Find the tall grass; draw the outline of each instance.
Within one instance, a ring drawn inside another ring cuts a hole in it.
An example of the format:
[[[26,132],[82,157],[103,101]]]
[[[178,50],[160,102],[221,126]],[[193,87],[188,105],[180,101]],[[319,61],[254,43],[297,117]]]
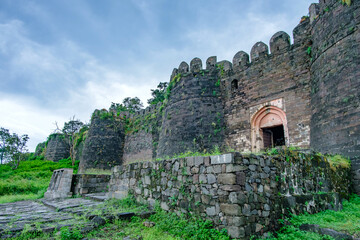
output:
[[[5,164],[0,166],[0,203],[19,201],[20,200],[35,199],[43,197],[44,194],[49,184],[53,171],[57,169],[66,168],[74,168],[75,172],[77,171],[78,161],[73,167],[70,159],[64,159],[57,162],[48,161],[37,159],[33,160],[21,161],[19,166],[16,170],[12,170],[11,167]]]

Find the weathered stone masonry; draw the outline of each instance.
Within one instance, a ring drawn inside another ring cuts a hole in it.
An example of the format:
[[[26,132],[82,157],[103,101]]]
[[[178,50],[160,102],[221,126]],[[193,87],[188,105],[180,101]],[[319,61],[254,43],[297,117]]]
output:
[[[122,128],[125,123],[121,117],[112,122],[107,119],[93,119],[81,156],[80,170],[84,171],[88,168],[107,168],[119,164],[168,156],[189,151],[209,152],[218,145],[222,150],[230,148],[239,151],[258,151],[276,144],[306,148],[311,148],[324,153],[341,154],[352,159],[352,176],[354,191],[360,194],[360,124],[360,39],[360,0],[353,0],[350,6],[335,0],[322,0],[317,4],[311,4],[308,18],[303,19],[293,31],[293,44],[286,32],[278,32],[271,38],[269,46],[261,42],[256,43],[249,54],[241,51],[235,54],[232,61],[217,61],[216,57],[209,57],[203,66],[202,61],[196,57],[188,64],[183,62],[173,70],[170,81],[174,83],[167,101],[157,106],[151,106],[134,114],[128,114],[125,118],[141,123],[139,128],[125,133]],[[46,158],[56,160],[51,157],[57,150],[49,141]]]
[[[180,213],[194,212],[206,219],[213,221],[216,227],[226,228],[231,236],[236,238],[247,239],[254,234],[261,235],[276,228],[278,219],[290,213],[316,212],[327,209],[336,209],[340,207],[339,194],[347,194],[350,182],[348,176],[348,170],[339,168],[334,172],[322,157],[299,154],[299,160],[291,160],[280,157],[245,155],[236,153],[207,157],[193,157],[155,162],[134,163],[127,165],[114,167],[109,187],[109,197],[122,198],[131,192],[139,201],[154,206],[157,201],[164,210]]]

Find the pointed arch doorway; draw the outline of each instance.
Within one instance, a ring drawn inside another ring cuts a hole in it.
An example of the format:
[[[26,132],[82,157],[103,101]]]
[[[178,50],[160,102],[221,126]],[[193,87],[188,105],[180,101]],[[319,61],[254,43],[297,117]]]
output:
[[[257,152],[261,150],[278,146],[288,145],[289,139],[287,123],[286,115],[284,111],[278,107],[272,106],[266,106],[257,111],[251,120],[251,129],[252,147],[252,151]]]

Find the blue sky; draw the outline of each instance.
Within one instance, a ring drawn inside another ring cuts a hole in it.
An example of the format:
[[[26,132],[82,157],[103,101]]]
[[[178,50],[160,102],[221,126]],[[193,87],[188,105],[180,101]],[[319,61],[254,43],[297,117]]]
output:
[[[231,60],[240,49],[248,52],[256,42],[262,41],[268,44],[272,35],[279,31],[286,31],[291,37],[293,28],[299,23],[301,16],[308,14],[308,8],[313,1],[309,0],[254,0],[250,1],[230,0],[215,1],[177,0],[86,0],[0,0],[0,125],[20,134],[30,134],[29,150],[33,151],[38,143],[46,140],[47,136],[55,129],[55,121],[61,125],[74,115],[84,122],[89,122],[91,114],[96,108],[108,108],[112,102],[120,102],[126,97],[139,97],[145,104],[150,95],[150,90],[156,87],[159,82],[168,81],[173,68],[177,67],[183,60],[189,63],[195,57],[200,57],[204,63],[209,56],[217,56],[218,60]]]

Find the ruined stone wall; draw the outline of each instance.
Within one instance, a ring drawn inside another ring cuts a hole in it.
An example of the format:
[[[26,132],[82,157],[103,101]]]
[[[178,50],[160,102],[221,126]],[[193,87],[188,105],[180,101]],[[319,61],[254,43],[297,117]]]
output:
[[[79,173],[84,173],[88,169],[94,168],[99,169],[111,169],[113,166],[122,164],[123,156],[124,136],[125,138],[123,126],[121,119],[109,113],[105,110],[96,110],[92,117],[91,122],[84,145],[79,166]]]
[[[261,42],[256,43],[251,50],[251,62],[248,54],[242,51],[238,52],[233,59],[233,63],[227,63],[228,66],[222,78],[223,93],[225,101],[226,143],[234,149],[241,151],[259,151],[252,142],[251,129],[251,120],[257,111],[266,106],[275,106],[284,111],[286,115],[289,139],[287,139],[287,145],[298,146],[304,148],[309,148],[310,144],[310,88],[309,57],[306,51],[309,43],[309,20],[306,20],[294,29],[294,44],[290,45],[290,38],[288,34],[284,32],[278,32],[270,39],[270,45],[271,55],[267,45]]]
[[[70,156],[69,147],[66,142],[63,134],[51,134],[49,137],[48,141],[46,146],[45,159],[48,160],[56,162],[62,159],[66,159]]]
[[[153,207],[157,201],[165,211],[174,211],[180,213],[195,213],[204,218],[213,221],[217,228],[226,228],[233,238],[247,239],[252,235],[262,235],[275,229],[278,223],[277,219],[292,212],[294,213],[309,212],[313,213],[321,210],[337,208],[340,206],[338,190],[347,192],[349,184],[348,170],[340,168],[333,172],[327,163],[323,163],[321,159],[300,153],[293,159],[282,157],[247,155],[237,153],[206,157],[193,157],[165,161],[132,163],[128,165],[114,167],[109,186],[109,197],[122,198],[129,193],[133,194],[138,201],[147,203]]]
[[[210,151],[216,146],[222,146],[224,137],[223,109],[220,94],[218,71],[215,65],[215,61],[209,62],[208,60],[206,70],[203,70],[201,60],[196,58],[191,61],[190,68],[188,64],[184,62],[180,64],[179,68],[174,70],[170,84],[172,86],[170,98],[165,101],[159,141],[159,145],[157,151],[157,157],[172,156],[175,154],[183,153],[189,151],[198,152]]]
[[[110,180],[111,175],[105,175],[83,174],[76,174],[72,176],[72,181],[71,192],[75,195],[80,195],[94,193],[107,192],[108,190],[108,184]]]
[[[140,130],[135,133],[129,134],[127,134],[125,138],[124,153],[124,164],[127,164],[135,161],[139,161],[152,160],[153,158],[153,138],[151,133],[147,132],[144,130]]]
[[[158,144],[159,135],[159,131],[161,124],[162,115],[160,112],[160,104],[157,106],[150,106],[145,109],[135,113],[136,114],[130,114],[127,116],[129,121],[131,122],[131,126],[127,133],[125,137],[124,152],[123,160],[125,164],[127,164],[136,161],[148,161],[156,158],[156,152]]]
[[[352,1],[351,6],[343,5],[338,1],[334,0],[325,1],[321,0],[319,5],[312,5],[312,9],[313,15],[310,17],[313,19],[312,34],[313,43],[312,48],[311,79],[312,83],[311,96],[312,115],[311,124],[311,147],[322,152],[338,153],[351,158],[353,161],[353,172],[354,186],[360,195],[360,120],[360,70],[359,66],[360,62],[360,32],[359,28],[360,18],[360,1]]]

